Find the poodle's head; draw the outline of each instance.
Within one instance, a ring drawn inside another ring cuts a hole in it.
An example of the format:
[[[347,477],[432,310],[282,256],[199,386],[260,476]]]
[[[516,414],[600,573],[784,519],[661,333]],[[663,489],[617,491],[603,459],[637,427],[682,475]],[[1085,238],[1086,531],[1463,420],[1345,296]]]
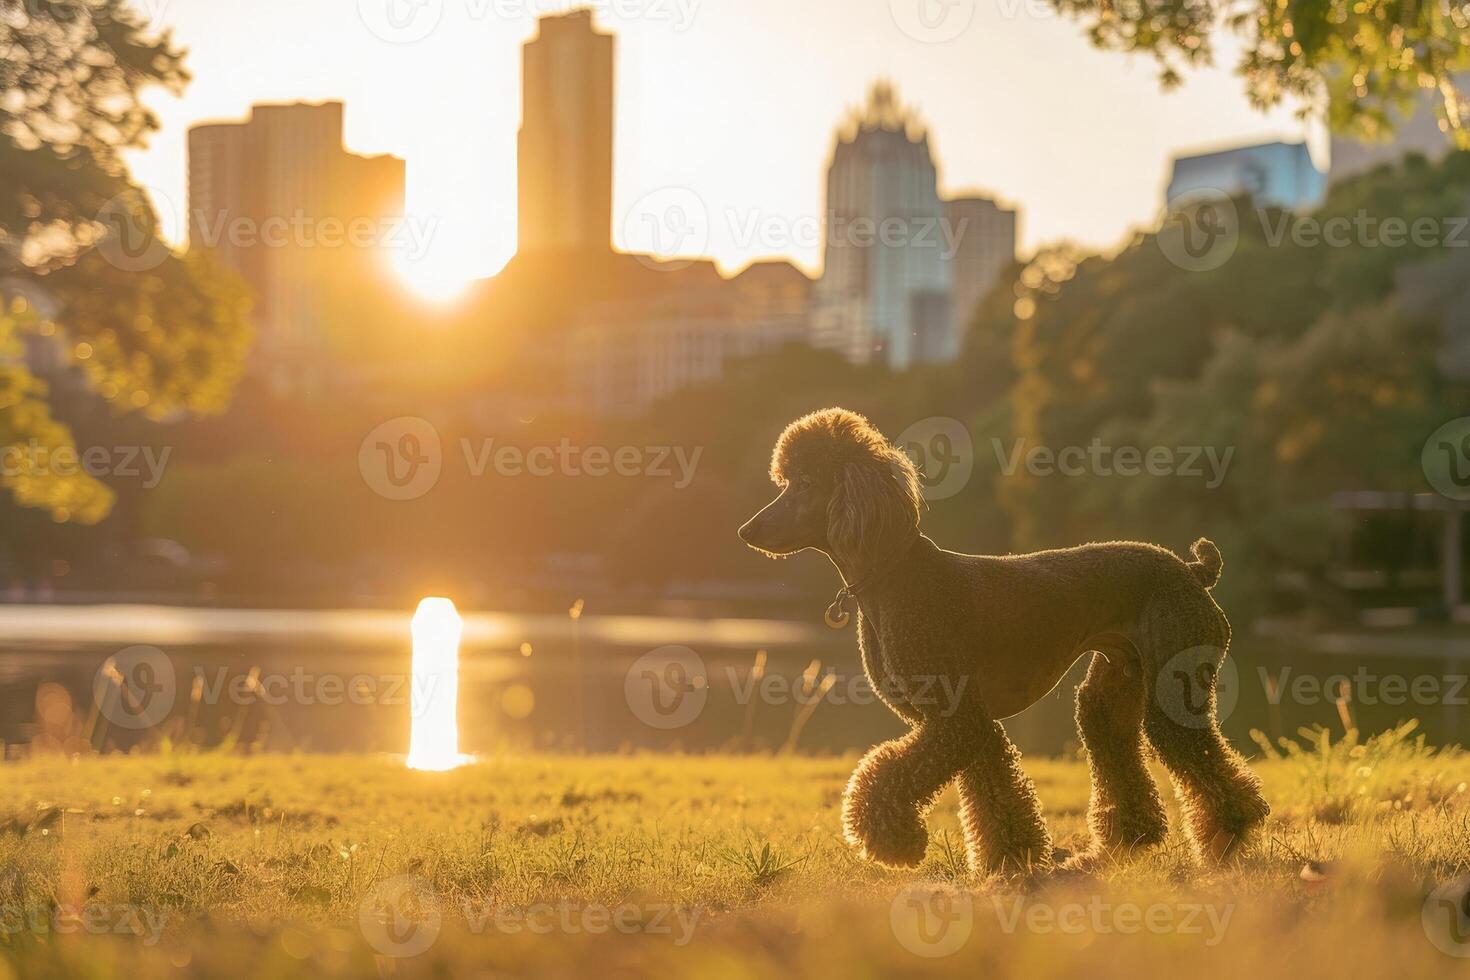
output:
[[[810,414],[788,425],[775,446],[770,473],[781,493],[739,530],[740,537],[753,548],[775,557],[786,556],[807,549],[817,549],[854,568],[889,547],[897,547],[916,532],[920,514],[919,482],[912,462],[861,415],[835,407]]]

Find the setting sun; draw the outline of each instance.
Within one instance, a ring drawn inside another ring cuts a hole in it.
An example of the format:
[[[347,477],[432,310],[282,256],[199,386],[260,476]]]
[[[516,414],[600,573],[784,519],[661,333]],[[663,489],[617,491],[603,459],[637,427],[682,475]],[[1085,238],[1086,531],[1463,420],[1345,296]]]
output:
[[[433,256],[417,257],[398,251],[391,258],[393,271],[401,284],[419,298],[438,304],[449,304],[461,298],[468,290],[470,282],[465,273],[448,267]]]

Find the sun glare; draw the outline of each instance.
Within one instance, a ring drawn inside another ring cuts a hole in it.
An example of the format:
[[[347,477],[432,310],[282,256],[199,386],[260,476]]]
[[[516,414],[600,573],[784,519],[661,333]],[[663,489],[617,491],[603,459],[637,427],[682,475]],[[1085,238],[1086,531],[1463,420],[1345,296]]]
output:
[[[452,601],[446,598],[425,598],[419,605],[411,624],[413,644],[411,697],[412,723],[410,747],[407,762],[408,768],[435,771],[451,770],[472,760],[458,751],[457,701],[458,693],[458,657],[463,625]]]
[[[447,304],[459,299],[469,288],[469,279],[464,275],[442,265],[427,257],[416,258],[401,253],[393,256],[392,262],[394,271],[402,284],[420,298],[436,303]]]

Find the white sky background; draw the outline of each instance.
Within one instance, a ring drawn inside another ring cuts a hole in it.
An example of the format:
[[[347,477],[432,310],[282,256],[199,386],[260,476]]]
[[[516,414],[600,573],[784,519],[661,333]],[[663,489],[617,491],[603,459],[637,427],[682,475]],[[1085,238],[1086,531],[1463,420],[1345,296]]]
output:
[[[709,252],[728,273],[759,257],[790,256],[813,273],[821,266],[815,232],[836,125],[878,76],[889,76],[929,123],[945,192],[981,190],[1022,209],[1022,251],[1067,237],[1101,249],[1117,245],[1130,228],[1155,221],[1174,151],[1304,135],[1289,107],[1264,116],[1249,107],[1228,44],[1216,70],[1192,74],[1180,91],[1161,93],[1153,61],[1092,50],[1077,24],[1055,17],[1043,0],[598,0],[599,25],[618,34],[615,241],[628,248],[621,221],[644,195],[670,186],[692,189],[710,214]],[[175,31],[195,78],[182,101],[159,95],[150,100],[165,124],[148,149],[129,157],[137,179],[152,190],[171,227],[184,224],[187,127],[199,121],[244,118],[252,102],[339,99],[346,102],[346,144],[356,153],[392,153],[408,160],[408,211],[437,225],[430,258],[439,278],[467,279],[496,273],[515,250],[516,139],[520,115],[520,46],[534,34],[534,16],[576,6],[563,0],[134,0]],[[382,39],[390,3],[419,40],[395,44]],[[917,39],[920,6],[927,10],[941,44]],[[750,233],[755,218],[790,235]]]

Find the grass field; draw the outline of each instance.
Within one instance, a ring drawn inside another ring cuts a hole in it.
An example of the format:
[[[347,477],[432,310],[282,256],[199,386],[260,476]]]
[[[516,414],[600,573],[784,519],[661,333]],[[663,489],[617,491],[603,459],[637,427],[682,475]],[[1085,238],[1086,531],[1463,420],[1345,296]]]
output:
[[[1463,975],[1470,952],[1470,918],[1459,893],[1441,887],[1470,871],[1470,754],[1432,751],[1402,732],[1362,744],[1326,742],[1256,760],[1274,810],[1266,832],[1234,868],[1201,869],[1177,835],[1164,850],[1086,879],[1056,879],[1032,885],[966,875],[952,796],[932,813],[929,858],[917,873],[888,871],[858,862],[838,836],[840,793],[853,760],[718,756],[498,756],[450,773],[409,772],[396,760],[379,757],[242,756],[196,753],[75,759],[41,758],[7,766],[0,787],[0,902],[5,910],[0,969],[20,977],[209,976],[245,969],[262,976],[630,975],[671,973],[737,977],[770,975],[1141,976],[1188,969],[1195,975]],[[1083,761],[1029,762],[1061,845],[1081,839],[1088,785]]]

